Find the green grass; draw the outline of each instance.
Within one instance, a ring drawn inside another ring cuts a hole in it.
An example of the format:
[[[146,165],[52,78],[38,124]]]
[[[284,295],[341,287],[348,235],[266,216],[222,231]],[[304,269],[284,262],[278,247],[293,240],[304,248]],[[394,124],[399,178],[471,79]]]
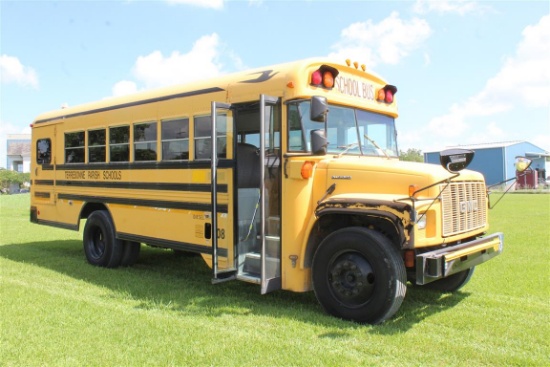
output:
[[[550,249],[550,195],[515,194],[506,196],[491,213],[491,231],[505,232],[505,249],[502,255],[479,267],[468,285],[455,295],[442,295],[409,285],[406,300],[394,318],[380,326],[360,325],[336,319],[325,314],[311,293],[297,294],[281,291],[261,296],[257,286],[240,282],[210,285],[210,271],[200,258],[177,258],[169,251],[144,247],[140,261],[132,268],[106,269],[88,265],[83,254],[81,233],[29,224],[29,195],[0,196],[0,338],[0,366],[179,366],[191,365],[240,366],[374,366],[484,366],[489,365],[546,366],[550,364],[550,284],[549,279]]]

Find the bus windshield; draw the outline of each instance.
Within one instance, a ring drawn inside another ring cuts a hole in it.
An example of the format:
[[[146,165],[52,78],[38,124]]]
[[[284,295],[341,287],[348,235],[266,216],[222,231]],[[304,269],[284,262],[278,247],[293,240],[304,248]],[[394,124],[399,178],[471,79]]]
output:
[[[359,109],[334,105],[330,105],[329,109],[326,136],[328,141],[327,154],[341,154],[398,157],[396,137],[395,122],[393,117]],[[324,124],[310,120],[310,100],[291,102],[288,106],[289,126],[289,152],[311,152],[310,135],[311,130],[324,129]]]

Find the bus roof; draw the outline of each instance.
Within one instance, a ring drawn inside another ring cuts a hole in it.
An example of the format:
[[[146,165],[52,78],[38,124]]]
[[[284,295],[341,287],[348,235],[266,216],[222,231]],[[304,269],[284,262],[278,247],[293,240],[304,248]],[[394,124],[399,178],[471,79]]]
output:
[[[311,88],[309,81],[311,71],[322,65],[328,65],[341,71],[359,78],[366,78],[379,86],[383,86],[387,83],[379,76],[371,71],[365,71],[357,65],[341,63],[329,58],[311,58],[291,62],[251,69],[193,82],[148,90],[124,96],[108,98],[98,101],[60,109],[40,114],[35,120],[33,124],[43,123],[88,114],[129,107],[137,105],[220,92],[225,92],[239,84],[257,85],[258,90],[273,90],[274,85],[278,85],[277,89],[291,88],[295,89],[285,94],[285,99],[297,98],[301,95],[306,96],[312,96],[311,91],[304,93],[304,86]],[[387,111],[391,114],[397,116],[397,109],[393,108]],[[287,87],[290,80],[294,82],[293,87]],[[302,87],[295,86],[299,81]],[[351,96],[354,91],[346,93]],[[219,101],[224,102],[226,97]],[[270,87],[266,86],[267,81]],[[341,87],[344,92],[345,88]]]

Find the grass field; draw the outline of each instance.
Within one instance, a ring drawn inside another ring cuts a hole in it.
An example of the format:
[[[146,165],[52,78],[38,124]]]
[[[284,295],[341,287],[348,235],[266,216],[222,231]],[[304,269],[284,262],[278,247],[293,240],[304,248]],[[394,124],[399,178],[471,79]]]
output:
[[[0,366],[205,366],[491,366],[550,366],[550,195],[507,195],[491,213],[491,231],[505,232],[505,249],[502,255],[478,267],[470,283],[455,295],[441,295],[410,285],[403,306],[393,319],[380,326],[360,325],[339,320],[324,314],[312,293],[298,294],[281,291],[261,296],[258,287],[241,281],[210,285],[210,271],[200,258],[177,258],[169,251],[144,247],[139,262],[132,268],[106,269],[88,265],[84,256],[80,233],[37,225],[29,223],[29,195],[0,196],[0,302],[1,332]]]

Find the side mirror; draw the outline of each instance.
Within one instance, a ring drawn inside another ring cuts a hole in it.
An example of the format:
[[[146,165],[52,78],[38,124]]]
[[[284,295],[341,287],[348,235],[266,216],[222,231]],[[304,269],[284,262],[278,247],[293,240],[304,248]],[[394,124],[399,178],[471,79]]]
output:
[[[317,96],[313,96],[311,99],[310,120],[318,122],[326,122],[328,111],[328,105],[327,101],[325,97]]]
[[[311,136],[311,143],[312,153],[315,155],[325,155],[327,146],[328,145],[327,140],[325,137],[324,130],[318,129],[317,130],[313,130],[310,132]]]
[[[515,165],[516,171],[521,173],[522,172],[526,171],[530,166],[532,162],[533,161],[527,158],[518,156],[515,160]]]
[[[470,164],[473,159],[475,153],[471,150],[459,149],[450,149],[444,151],[440,153],[440,163],[448,172],[455,173],[464,169]]]

